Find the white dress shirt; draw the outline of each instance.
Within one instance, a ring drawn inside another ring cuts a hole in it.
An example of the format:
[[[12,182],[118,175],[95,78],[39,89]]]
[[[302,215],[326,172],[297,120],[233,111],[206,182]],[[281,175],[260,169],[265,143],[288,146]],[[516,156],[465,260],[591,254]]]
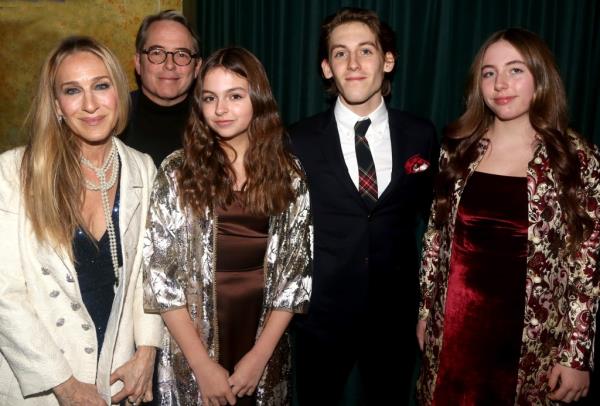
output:
[[[359,183],[358,165],[356,156],[354,126],[356,122],[369,118],[371,123],[367,131],[366,136],[373,159],[375,167],[377,179],[378,195],[380,197],[391,181],[392,163],[391,143],[387,108],[382,97],[379,106],[367,116],[361,117],[353,112],[341,102],[338,96],[334,109],[334,115],[336,120],[343,156],[350,176],[358,191]]]

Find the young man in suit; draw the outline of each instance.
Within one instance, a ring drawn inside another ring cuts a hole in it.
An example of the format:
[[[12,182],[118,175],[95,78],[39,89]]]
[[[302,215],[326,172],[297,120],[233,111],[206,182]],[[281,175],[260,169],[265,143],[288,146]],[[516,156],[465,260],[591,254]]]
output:
[[[396,61],[394,33],[371,11],[359,9],[343,9],[325,20],[321,28],[321,66],[323,75],[337,99],[333,108],[299,123],[291,129],[292,147],[307,173],[314,216],[315,246],[313,291],[309,313],[296,319],[297,394],[301,405],[336,405],[340,401],[350,370],[357,365],[367,405],[391,404],[403,405],[408,403],[417,344],[400,346],[400,342],[413,341],[416,318],[418,259],[416,230],[420,218],[426,217],[431,202],[433,173],[437,163],[438,146],[434,127],[430,122],[387,107],[384,100],[391,88],[389,78]],[[390,334],[391,329],[404,331],[405,339]]]

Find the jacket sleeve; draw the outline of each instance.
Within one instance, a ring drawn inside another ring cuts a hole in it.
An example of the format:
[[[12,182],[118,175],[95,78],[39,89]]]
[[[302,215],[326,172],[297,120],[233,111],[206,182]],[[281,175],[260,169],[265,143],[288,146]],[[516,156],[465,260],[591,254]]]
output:
[[[36,314],[36,310],[30,300],[19,245],[20,236],[19,227],[23,209],[20,205],[19,188],[17,184],[18,172],[8,174],[12,179],[8,180],[5,171],[1,169],[0,178],[0,342],[0,365],[5,359],[10,368],[1,367],[3,376],[0,376],[0,382],[5,382],[13,378],[4,374],[14,374],[24,397],[49,390],[66,381],[73,373],[69,364],[47,329]]]
[[[438,279],[440,250],[441,244],[441,232],[435,225],[435,221],[437,213],[436,206],[436,198],[432,203],[428,223],[423,238],[423,243],[421,263],[421,267],[419,275],[420,296],[419,313],[419,319],[424,320],[428,318],[430,310],[433,304],[434,297],[436,286],[436,280]],[[447,159],[447,153],[446,148],[442,147],[439,158],[439,166],[440,168]]]
[[[138,276],[135,281],[134,305],[134,337],[136,346],[150,346],[159,347],[162,339],[163,324],[162,319],[158,314],[145,313],[144,309],[142,259],[143,235],[143,227],[137,245],[136,257],[134,263],[135,270],[134,274]],[[144,181],[144,202],[142,205],[142,215],[141,224],[144,225],[147,217],[147,209],[150,196],[150,192],[156,173],[156,169],[152,160],[148,155],[144,155],[144,161],[141,165],[144,171],[143,175]]]
[[[186,306],[184,272],[181,271],[180,256],[181,239],[186,220],[184,213],[179,210],[175,175],[174,170],[170,170],[164,162],[157,174],[151,194],[149,209],[144,239],[143,258],[144,308],[147,312],[157,313],[184,307]]]
[[[297,177],[294,181],[297,194],[295,201],[291,203],[286,211],[279,219],[280,223],[275,238],[279,239],[278,244],[270,244],[270,247],[277,247],[276,251],[271,249],[267,254],[267,261],[276,268],[273,299],[270,307],[274,309],[285,310],[297,313],[303,313],[307,311],[312,288],[313,233],[312,217],[310,206],[310,197],[306,182]]]
[[[560,363],[569,367],[582,370],[593,369],[593,351],[596,319],[595,320],[600,292],[600,274],[597,268],[600,245],[600,154],[596,146],[588,154],[580,150],[581,175],[584,182],[585,194],[584,202],[587,213],[591,216],[594,226],[589,236],[583,243],[577,255],[569,264],[568,282],[566,295],[569,301],[569,308],[567,317],[565,321],[565,333],[559,355]]]

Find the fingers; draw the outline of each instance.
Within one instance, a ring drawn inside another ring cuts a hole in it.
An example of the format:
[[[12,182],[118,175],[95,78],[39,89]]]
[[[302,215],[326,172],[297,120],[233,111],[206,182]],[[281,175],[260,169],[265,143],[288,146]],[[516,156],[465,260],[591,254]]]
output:
[[[565,403],[570,403],[574,401],[579,401],[583,397],[587,396],[588,388],[579,390],[570,389],[563,389],[562,392],[560,387],[554,392],[548,396],[551,400],[564,402]]]
[[[559,386],[556,390],[550,393],[549,398],[556,401],[561,401],[566,397],[569,392],[569,390],[565,387],[567,386]]]
[[[249,387],[232,387],[232,393],[239,398],[241,398],[245,396],[252,396],[254,392],[255,388],[251,386]]]
[[[125,399],[127,397],[128,393],[125,388],[123,388],[111,398],[111,402],[114,404],[115,403],[119,403]]]
[[[153,389],[151,380],[146,387],[146,389],[143,398],[143,402],[151,402],[153,399]]]
[[[129,393],[129,398],[128,398],[130,403],[140,404],[142,400],[142,399],[146,393],[144,385],[138,382],[133,389],[133,391]]]
[[[231,391],[233,395],[239,397],[237,398],[241,398],[245,396],[250,396],[254,393],[255,387],[251,385],[246,384],[246,385],[242,384],[230,383],[231,387]]]
[[[578,401],[580,400],[582,396],[582,392],[584,391],[580,390],[574,392],[573,401]]]
[[[236,401],[236,396],[233,394],[231,390],[226,394],[226,401],[231,405],[235,405],[237,400]],[[227,404],[226,402],[225,405]]]
[[[135,406],[137,405],[141,405],[142,401],[142,397],[141,396],[139,397],[129,396],[128,401],[130,404]]]
[[[121,372],[121,368],[119,368],[113,372],[110,376],[110,385],[112,385],[119,380],[123,380],[123,376]]]
[[[424,347],[424,337],[422,336],[417,336],[418,343],[420,351],[423,351]]]
[[[422,352],[424,348],[425,331],[426,327],[426,321],[424,320],[419,320],[417,324],[416,331],[416,335],[419,347]]]
[[[554,367],[551,371],[550,375],[548,379],[548,383],[550,391],[551,392],[553,392],[556,388],[560,374],[560,370],[558,368]]]
[[[148,401],[152,400],[152,385],[145,385],[141,382],[137,382],[133,385],[126,383],[120,391],[111,398],[111,403],[118,403],[122,401],[127,398],[130,403],[140,404],[143,397],[144,401]],[[145,400],[148,396],[149,396],[149,400]]]
[[[210,406],[224,406],[228,405],[228,400],[227,399],[227,398],[222,396],[220,397],[216,397],[210,398],[205,402],[203,399],[203,404],[206,404]],[[234,399],[234,403],[229,403],[229,404],[233,405],[235,404],[235,397]]]
[[[575,392],[573,391],[568,391],[563,398],[562,401],[568,403],[572,402],[575,397]]]
[[[235,396],[230,390],[228,394],[227,392],[224,396],[201,396],[202,402],[203,405],[214,406],[218,406],[235,405],[237,400]]]

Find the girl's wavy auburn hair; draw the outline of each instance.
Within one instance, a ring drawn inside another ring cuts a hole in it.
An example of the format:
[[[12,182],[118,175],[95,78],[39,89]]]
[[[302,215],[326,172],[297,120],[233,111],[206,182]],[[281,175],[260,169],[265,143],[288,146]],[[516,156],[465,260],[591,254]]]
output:
[[[493,44],[499,41],[507,41],[520,53],[533,76],[535,87],[529,110],[529,119],[541,142],[546,148],[551,169],[556,179],[559,190],[557,198],[562,209],[570,237],[567,246],[569,253],[573,256],[594,227],[592,221],[581,203],[581,199],[584,193],[583,183],[580,174],[580,164],[575,146],[568,133],[568,111],[565,90],[552,53],[542,39],[532,32],[519,28],[510,28],[492,34],[480,48],[470,68],[466,93],[466,109],[462,116],[446,127],[445,131],[448,159],[440,164],[440,171],[436,183],[436,227],[441,228],[448,220],[451,204],[450,199],[455,181],[466,176],[469,164],[477,159],[479,142],[493,123],[495,115],[485,104],[481,89],[481,71],[486,50]]]
[[[217,50],[203,63],[193,95],[192,109],[184,135],[184,161],[178,172],[178,179],[182,204],[190,207],[197,216],[204,217],[205,210],[228,206],[233,201],[234,195],[235,174],[225,151],[219,135],[209,127],[202,112],[203,81],[209,71],[219,68],[223,68],[247,80],[253,111],[253,116],[248,129],[249,147],[244,157],[244,165],[247,179],[243,191],[243,204],[250,213],[262,215],[274,215],[283,212],[289,204],[296,196],[292,186],[292,174],[302,174],[294,159],[286,149],[284,143],[285,132],[277,108],[264,68],[259,60],[250,52],[242,48],[232,47]]]

